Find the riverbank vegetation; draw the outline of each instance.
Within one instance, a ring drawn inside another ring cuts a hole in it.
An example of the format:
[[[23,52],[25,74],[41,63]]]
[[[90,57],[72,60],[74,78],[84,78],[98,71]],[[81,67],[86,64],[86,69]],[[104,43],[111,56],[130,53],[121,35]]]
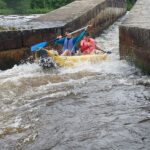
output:
[[[127,4],[127,9],[128,11],[132,9],[130,8],[132,8],[134,4],[137,0],[126,0]]]
[[[8,27],[4,26],[0,26],[0,31],[5,30],[9,31],[7,30],[16,31],[18,29],[15,27],[10,27],[6,26]]]
[[[6,14],[4,15],[15,14],[35,14],[46,13],[52,10],[56,9],[69,3],[75,1],[73,0],[0,0],[0,14]],[[130,10],[134,4],[136,0],[127,0],[127,10]]]
[[[34,14],[45,13],[58,8],[67,4],[75,0],[0,0],[0,14],[8,14],[6,15],[11,14]]]

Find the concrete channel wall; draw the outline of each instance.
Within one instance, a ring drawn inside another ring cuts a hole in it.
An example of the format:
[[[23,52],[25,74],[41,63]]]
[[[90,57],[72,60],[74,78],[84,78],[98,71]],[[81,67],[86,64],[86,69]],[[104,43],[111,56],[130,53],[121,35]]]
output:
[[[119,31],[120,39],[120,55],[121,59],[125,59],[133,63],[139,67],[146,73],[150,74],[150,0],[138,0],[120,27]]]
[[[125,0],[77,0],[65,6],[46,14],[45,14],[38,18],[32,20],[20,26],[19,30],[13,31],[0,31],[0,69],[6,69],[11,67],[15,64],[21,59],[28,56],[30,52],[30,47],[35,44],[39,42],[45,41],[49,41],[55,39],[56,35],[61,34],[68,28],[73,31],[80,28],[86,26],[88,23],[93,25],[92,35],[97,35],[104,29],[114,22],[117,18],[121,16],[126,12],[125,5]]]

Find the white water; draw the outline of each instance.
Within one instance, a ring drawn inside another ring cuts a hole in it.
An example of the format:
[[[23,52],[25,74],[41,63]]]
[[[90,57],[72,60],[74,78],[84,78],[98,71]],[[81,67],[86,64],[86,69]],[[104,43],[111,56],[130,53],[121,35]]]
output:
[[[36,18],[42,15],[40,14],[34,14],[36,15],[31,15],[27,16],[23,15],[22,16],[14,15],[7,15],[9,16],[5,15],[0,15],[0,26],[5,26],[3,27],[8,26],[20,26],[24,23],[31,20],[32,19]]]
[[[130,149],[135,150],[144,147],[146,150],[149,146],[149,127],[147,120],[141,127],[138,122],[150,117],[149,111],[146,110],[149,105],[150,94],[149,92],[150,78],[141,74],[140,70],[129,64],[124,60],[119,60],[118,43],[118,27],[123,18],[112,25],[112,26],[96,39],[98,45],[107,51],[110,50],[113,52],[109,55],[108,60],[96,64],[84,63],[79,63],[73,68],[61,68],[57,70],[44,71],[36,64],[28,64],[16,66],[8,70],[0,72],[0,108],[1,106],[0,126],[0,148],[4,150],[12,146],[15,149],[59,149],[100,149]],[[142,138],[148,139],[144,143],[140,143]],[[17,132],[21,129],[20,133]]]

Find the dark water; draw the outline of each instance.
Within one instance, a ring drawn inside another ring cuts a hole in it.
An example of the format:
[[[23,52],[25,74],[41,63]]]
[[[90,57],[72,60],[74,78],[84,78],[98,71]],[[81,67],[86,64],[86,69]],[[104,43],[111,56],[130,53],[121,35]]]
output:
[[[30,64],[15,66],[12,69],[0,72],[0,141],[0,150],[83,150],[150,150],[150,80],[149,76],[144,75],[136,68],[123,60],[119,60],[118,39],[118,26],[121,22],[123,18],[113,25],[101,35],[96,40],[100,46],[107,50],[113,51],[106,61],[98,63],[99,64],[82,63],[77,64],[75,68],[64,68],[56,70],[44,71],[36,64]]]

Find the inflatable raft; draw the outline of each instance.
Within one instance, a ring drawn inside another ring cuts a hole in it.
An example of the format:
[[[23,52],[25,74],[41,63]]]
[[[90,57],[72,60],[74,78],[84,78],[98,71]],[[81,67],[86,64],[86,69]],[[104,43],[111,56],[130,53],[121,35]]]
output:
[[[74,64],[81,62],[85,62],[87,61],[91,63],[96,63],[107,59],[107,53],[95,54],[89,55],[85,55],[66,56],[57,55],[53,50],[49,50],[43,49],[39,51],[38,52],[37,56],[38,54],[38,58],[39,56],[42,57],[52,58],[54,62],[55,62],[57,66],[62,67],[71,67],[76,65]]]

